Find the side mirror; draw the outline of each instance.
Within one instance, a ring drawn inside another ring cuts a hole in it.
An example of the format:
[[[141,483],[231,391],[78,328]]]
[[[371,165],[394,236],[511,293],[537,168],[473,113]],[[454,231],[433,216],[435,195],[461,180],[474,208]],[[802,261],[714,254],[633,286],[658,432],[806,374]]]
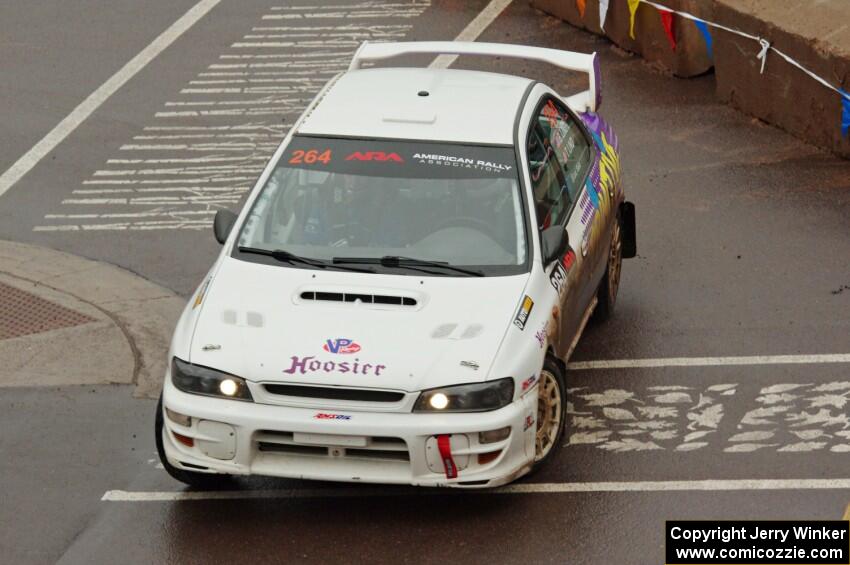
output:
[[[237,215],[230,210],[220,209],[217,212],[214,218],[213,228],[215,237],[219,244],[224,244],[237,219]]]
[[[542,233],[542,253],[544,266],[547,266],[554,261],[557,260],[565,254],[569,244],[567,232],[563,226],[558,225],[547,228]]]

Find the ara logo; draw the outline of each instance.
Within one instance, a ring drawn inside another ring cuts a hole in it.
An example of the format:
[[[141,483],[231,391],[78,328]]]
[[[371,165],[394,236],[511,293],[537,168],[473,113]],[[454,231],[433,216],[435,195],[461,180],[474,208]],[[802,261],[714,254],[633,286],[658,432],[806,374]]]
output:
[[[360,152],[358,151],[353,153],[346,157],[346,161],[378,161],[382,162],[391,161],[401,163],[405,162],[396,152],[388,153],[380,151],[374,151]]]
[[[351,354],[359,352],[361,350],[361,346],[357,343],[350,339],[340,338],[335,339],[328,339],[323,346],[324,350],[330,353],[337,354]]]

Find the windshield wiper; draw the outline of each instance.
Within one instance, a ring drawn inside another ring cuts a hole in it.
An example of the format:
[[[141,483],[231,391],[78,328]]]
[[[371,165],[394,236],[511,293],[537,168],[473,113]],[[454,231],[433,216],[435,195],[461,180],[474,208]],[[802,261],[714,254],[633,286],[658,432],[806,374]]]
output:
[[[251,247],[241,246],[237,249],[243,253],[255,254],[267,256],[271,257],[278,261],[292,264],[299,263],[322,269],[330,267],[348,271],[368,273],[374,273],[375,270],[350,267],[339,265],[333,263],[318,259],[303,257],[281,249],[273,250]]]
[[[335,264],[379,264],[382,266],[390,268],[409,268],[417,270],[423,270],[416,267],[439,268],[471,276],[485,276],[482,271],[469,269],[452,265],[447,262],[426,260],[408,257],[387,255],[379,258],[375,257],[334,257],[332,261]],[[433,274],[438,274],[430,271],[424,271]]]

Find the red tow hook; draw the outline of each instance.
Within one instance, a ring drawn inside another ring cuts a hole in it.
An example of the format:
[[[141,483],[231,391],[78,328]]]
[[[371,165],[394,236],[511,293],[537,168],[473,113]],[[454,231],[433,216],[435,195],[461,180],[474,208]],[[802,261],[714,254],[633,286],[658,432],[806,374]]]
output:
[[[437,441],[438,447],[444,466],[446,477],[449,479],[457,478],[458,474],[457,468],[451,453],[450,435],[437,435]]]

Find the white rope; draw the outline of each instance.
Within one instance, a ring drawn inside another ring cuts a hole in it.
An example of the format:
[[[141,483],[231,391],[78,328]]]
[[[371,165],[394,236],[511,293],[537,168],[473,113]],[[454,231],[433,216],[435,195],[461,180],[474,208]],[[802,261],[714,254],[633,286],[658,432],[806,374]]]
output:
[[[757,54],[756,58],[761,61],[760,74],[763,74],[767,58],[768,51],[770,50],[771,46],[770,42],[764,39],[758,39],[759,43],[761,46],[761,51]]]
[[[826,87],[834,91],[847,100],[850,100],[850,93],[845,94],[841,89],[833,85],[821,77],[817,75],[789,56],[770,44],[766,39],[724,26],[715,22],[708,21],[697,17],[689,13],[676,10],[649,0],[640,0],[640,2],[654,7],[659,10],[676,14],[686,19],[703,23],[714,28],[720,29],[758,42],[761,47],[761,51],[757,54],[757,58],[761,61],[760,73],[763,74],[769,50],[774,51],[789,63],[796,67]]]
[[[836,87],[803,66],[795,60],[776,48],[771,46],[771,49],[774,51],[789,63],[793,65],[823,85],[833,90],[846,99],[850,101],[850,94],[846,94]]]

